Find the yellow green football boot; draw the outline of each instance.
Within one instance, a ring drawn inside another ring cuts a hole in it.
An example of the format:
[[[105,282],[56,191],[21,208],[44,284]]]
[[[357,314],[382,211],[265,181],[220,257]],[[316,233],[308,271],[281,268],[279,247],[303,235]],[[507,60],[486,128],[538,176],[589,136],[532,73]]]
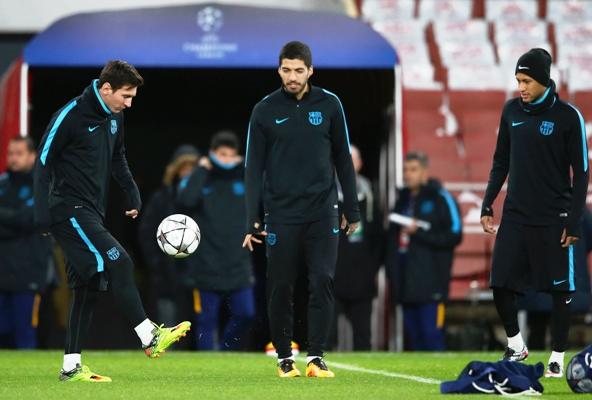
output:
[[[93,372],[87,366],[83,365],[77,364],[76,368],[70,371],[66,371],[62,370],[60,373],[59,378],[60,381],[81,382],[92,382],[101,383],[112,382],[112,379],[109,377],[100,375]]]
[[[155,323],[152,333],[154,336],[151,342],[148,346],[143,346],[143,349],[146,355],[151,358],[157,358],[170,346],[181,339],[181,337],[185,337],[191,326],[191,322],[187,321],[184,321],[175,326],[167,328],[162,325],[158,326]]]
[[[306,377],[329,378],[334,378],[335,374],[329,370],[323,359],[319,357],[317,357],[308,362],[306,369]]]
[[[301,375],[300,371],[296,368],[294,360],[290,359],[283,359],[278,365],[278,373],[279,377],[284,378],[290,378],[302,376]]]

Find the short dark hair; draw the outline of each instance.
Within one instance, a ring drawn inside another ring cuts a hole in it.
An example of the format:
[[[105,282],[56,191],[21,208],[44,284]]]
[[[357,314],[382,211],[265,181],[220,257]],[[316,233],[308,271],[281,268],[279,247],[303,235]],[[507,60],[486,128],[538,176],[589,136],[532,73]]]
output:
[[[9,143],[12,142],[24,142],[26,145],[27,150],[30,152],[35,152],[36,149],[35,144],[32,138],[28,136],[26,137],[18,136],[10,139]]]
[[[408,152],[405,157],[405,161],[418,161],[422,167],[427,168],[429,165],[429,160],[428,156],[424,153],[420,151],[411,151],[413,152]]]
[[[210,149],[214,151],[219,148],[224,146],[239,151],[239,141],[238,137],[234,132],[230,131],[220,131],[213,136],[210,145]]]
[[[279,57],[279,65],[281,66],[282,61],[285,59],[298,59],[303,61],[306,67],[310,68],[312,65],[312,54],[309,46],[304,43],[297,41],[291,41],[283,46],[280,52]]]
[[[110,60],[103,68],[99,77],[99,88],[102,87],[104,83],[108,82],[114,91],[115,91],[125,86],[138,87],[143,85],[144,81],[143,77],[139,73],[133,65],[121,60]]]

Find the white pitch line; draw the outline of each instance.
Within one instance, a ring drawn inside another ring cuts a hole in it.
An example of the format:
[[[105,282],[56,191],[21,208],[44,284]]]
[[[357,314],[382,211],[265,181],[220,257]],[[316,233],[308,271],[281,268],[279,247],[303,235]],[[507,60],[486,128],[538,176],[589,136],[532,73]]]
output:
[[[389,377],[408,380],[422,383],[436,385],[440,385],[441,381],[434,379],[411,375],[404,374],[381,370],[377,370],[360,367],[353,365],[330,361],[329,365],[336,368],[354,372],[359,372]]]

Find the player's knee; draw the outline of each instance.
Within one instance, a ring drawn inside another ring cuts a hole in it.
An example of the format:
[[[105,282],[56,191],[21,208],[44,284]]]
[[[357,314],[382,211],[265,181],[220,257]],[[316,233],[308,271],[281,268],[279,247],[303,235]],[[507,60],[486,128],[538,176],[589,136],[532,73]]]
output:
[[[309,288],[312,293],[327,292],[332,293],[333,287],[333,274],[327,272],[325,273],[319,273],[314,276],[309,278]]]
[[[287,280],[282,280],[278,279],[272,282],[268,280],[269,289],[272,296],[286,294],[290,296],[293,291],[294,287],[294,283]]]
[[[99,292],[94,288],[88,288],[90,289],[86,292],[85,299],[85,304],[88,306],[92,307],[97,301],[99,297]]]
[[[133,283],[133,268],[134,264],[130,256],[126,252],[122,252],[116,262],[109,265],[108,268],[109,277],[112,285],[117,285],[119,286],[128,284]]]

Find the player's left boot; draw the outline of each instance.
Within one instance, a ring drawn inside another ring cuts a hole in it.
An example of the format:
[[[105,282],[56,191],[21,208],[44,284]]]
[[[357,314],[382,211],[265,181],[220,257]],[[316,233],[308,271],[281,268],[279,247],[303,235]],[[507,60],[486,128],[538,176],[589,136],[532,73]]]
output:
[[[331,378],[335,377],[335,374],[329,370],[327,366],[321,357],[316,357],[309,362],[308,363],[306,369],[306,376],[309,377],[327,378]]]
[[[562,378],[563,376],[563,369],[561,365],[557,362],[550,362],[545,373],[545,377],[548,378]]]
[[[300,377],[301,375],[300,371],[296,368],[294,360],[290,359],[283,359],[278,365],[278,373],[279,377],[283,378],[287,378]]]
[[[155,323],[152,333],[154,336],[151,342],[148,346],[143,346],[144,351],[147,356],[151,358],[157,358],[170,346],[174,343],[180,340],[181,337],[185,337],[191,326],[191,322],[187,321],[184,321],[173,327],[163,327],[163,325],[157,326]]]
[[[526,360],[528,356],[528,350],[526,346],[524,345],[522,349],[519,351],[517,351],[509,347],[508,346],[502,358],[502,361],[509,361],[518,362]]]
[[[75,369],[68,371],[61,370],[59,377],[59,380],[64,382],[66,381],[77,382],[75,381],[84,382],[107,383],[113,380],[109,377],[100,375],[93,372],[87,366],[83,365],[77,364]]]

